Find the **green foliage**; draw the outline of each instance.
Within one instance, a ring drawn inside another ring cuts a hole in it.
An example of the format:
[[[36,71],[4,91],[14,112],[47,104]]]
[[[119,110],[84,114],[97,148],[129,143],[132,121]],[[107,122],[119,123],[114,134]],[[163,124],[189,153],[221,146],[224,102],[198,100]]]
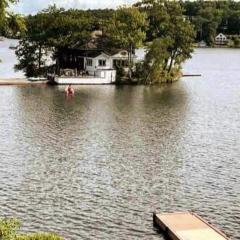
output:
[[[240,47],[240,38],[238,36],[234,36],[233,39],[233,47]]]
[[[18,2],[18,0],[1,0],[0,3],[0,35],[2,35],[9,36],[7,35],[9,31],[15,31],[19,32],[23,30],[25,30],[23,18],[19,15],[9,14],[7,10],[6,10],[10,5],[11,4]],[[14,18],[14,29],[11,29],[13,21],[12,21]],[[15,16],[15,18],[12,17]],[[10,25],[8,24],[11,23]]]
[[[15,240],[63,240],[63,238],[51,233],[37,233],[33,234],[21,235],[17,236]]]
[[[146,37],[146,31],[148,24],[146,19],[147,15],[143,12],[140,12],[138,8],[134,7],[121,7],[113,14],[113,18],[108,21],[106,27],[105,32],[105,36],[107,39],[106,44],[107,42],[108,47],[126,49],[128,52],[128,61],[129,67],[128,76],[130,80],[132,77],[132,71],[133,63],[132,56],[134,49],[142,46],[144,41]]]
[[[195,41],[205,40],[209,45],[213,45],[215,36],[221,32],[225,34],[236,35],[240,35],[240,1],[220,1],[216,0],[210,1],[194,1],[188,0],[186,1],[179,1],[179,3],[182,7],[184,16],[193,24],[195,29],[197,33],[196,36]],[[165,5],[164,0],[143,0],[135,4],[142,12],[146,12],[148,14],[149,26],[147,33],[147,40],[151,41],[163,33],[164,29],[163,25],[160,26],[159,23],[167,21],[168,15],[164,10],[163,4]],[[170,4],[174,2],[177,3],[176,1],[168,1]]]
[[[19,62],[15,65],[15,69],[18,70],[24,70],[25,73],[27,77],[37,77],[44,74],[44,67],[45,63],[42,57],[42,52],[41,43],[37,42],[31,42],[25,39],[24,39],[20,41],[18,49],[16,50],[16,54],[18,57]]]
[[[24,17],[21,15],[20,14],[8,13],[8,15],[6,21],[7,21],[6,26],[7,26],[5,30],[5,35],[10,38],[16,38],[23,37],[27,29],[26,30],[26,25]]]
[[[143,0],[139,2],[134,5],[142,12],[146,13],[149,24],[149,26],[147,30],[147,39],[148,41],[152,41],[156,38],[161,36],[161,35],[165,33],[166,29],[165,23],[167,23],[169,19],[169,15],[167,14],[166,9],[164,5],[166,1],[162,0]]]
[[[54,6],[50,6],[49,8],[33,16],[29,16],[26,21],[27,25],[27,34],[26,39],[32,42],[38,42],[42,45],[54,47],[73,47],[80,46],[90,39],[90,35],[93,30],[93,20],[89,17],[87,12],[72,10],[65,11],[64,9],[59,9]]]
[[[142,76],[144,77],[143,82],[146,84],[154,84],[158,83],[171,82],[177,80],[179,76],[180,72],[180,64],[173,64],[175,65],[170,67],[172,68],[169,70],[169,66],[171,61],[171,52],[168,50],[173,47],[174,41],[169,37],[162,37],[164,38],[159,38],[155,39],[150,47],[145,59]]]
[[[90,41],[91,37],[91,33],[95,30],[103,29],[104,31],[103,45],[107,48],[113,47],[127,49],[132,53],[134,46],[139,47],[145,38],[145,29],[147,25],[146,18],[146,14],[142,13],[141,14],[137,8],[121,8],[114,12],[113,10],[92,10],[84,11],[71,9],[66,11],[63,9],[58,9],[55,5],[33,16],[27,16],[26,23],[27,28],[26,35],[20,43],[20,46],[16,53],[19,61],[15,69],[24,70],[27,76],[33,76],[38,75],[43,72],[44,66],[44,53],[50,50],[56,53],[59,48],[79,48],[84,47],[86,43]],[[103,12],[108,15],[104,17]],[[111,20],[107,19],[107,17],[111,17]],[[101,17],[101,19],[97,19],[97,17]]]
[[[163,0],[144,0],[136,5],[143,11],[147,11],[154,39],[146,56],[144,65],[145,73],[143,73],[145,83],[149,84],[174,81],[180,74],[181,65],[186,59],[190,58],[193,51],[193,45],[195,34],[192,24],[183,16],[183,10],[179,2]]]
[[[111,45],[116,47],[118,48],[129,49],[129,45],[134,45],[136,48],[141,47],[143,42],[145,39],[145,30],[147,26],[146,15],[145,13],[141,13],[136,7],[122,7],[117,10],[114,14],[112,19],[107,23],[106,30],[106,34],[111,43]]]
[[[14,219],[0,219],[0,239],[3,240],[12,240],[16,239],[17,233],[20,227],[20,222]]]
[[[18,234],[18,232],[20,228],[20,223],[18,220],[14,219],[0,219],[0,239],[3,240],[63,240],[63,238],[52,233],[42,233],[24,234]]]
[[[49,8],[33,16],[29,16],[26,21],[27,30],[24,38],[20,43],[18,50],[16,52],[19,62],[16,66],[16,70],[24,70],[27,77],[43,75],[46,68],[45,64],[46,60],[45,56],[48,51],[54,53],[58,48],[65,47],[73,48],[74,47],[79,47],[90,40],[91,34],[93,30],[93,23],[94,19],[91,19],[88,12],[73,10],[66,11],[63,9],[59,9],[54,6],[50,6]]]
[[[117,67],[116,70],[116,83],[119,84],[123,82],[124,78],[126,78],[126,73],[123,67]]]
[[[205,7],[207,8],[200,9],[198,13],[198,17],[194,19],[195,26],[196,25],[198,25],[198,31],[201,31],[201,35],[200,38],[204,39],[208,45],[213,45],[214,43],[215,37],[217,34],[217,29],[222,20],[223,11],[221,10],[216,9],[212,7]]]
[[[185,1],[181,3],[185,9],[184,14],[189,17],[189,18],[194,25],[197,32],[196,40],[199,41],[204,40],[210,45],[214,45],[214,39],[217,34],[221,32],[225,34],[229,34],[234,35],[240,34],[240,1]]]

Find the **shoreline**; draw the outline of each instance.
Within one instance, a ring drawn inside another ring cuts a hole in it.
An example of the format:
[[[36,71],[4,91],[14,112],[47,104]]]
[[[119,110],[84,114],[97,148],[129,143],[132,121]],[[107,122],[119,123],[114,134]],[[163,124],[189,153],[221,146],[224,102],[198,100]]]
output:
[[[31,85],[42,84],[46,84],[46,81],[38,81],[32,82],[28,80],[25,78],[11,78],[3,79],[5,78],[0,78],[0,86],[16,85]]]

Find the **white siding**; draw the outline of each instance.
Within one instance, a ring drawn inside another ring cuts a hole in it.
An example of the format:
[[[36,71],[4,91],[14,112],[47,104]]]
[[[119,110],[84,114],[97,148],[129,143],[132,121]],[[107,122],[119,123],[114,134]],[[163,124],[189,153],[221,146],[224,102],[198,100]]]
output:
[[[116,79],[116,71],[114,70],[99,70],[95,72],[95,78],[94,76],[84,77],[60,77],[55,79],[55,81],[57,84],[64,85],[70,84],[81,85],[87,84],[91,85],[100,84],[110,84],[115,83]]]
[[[100,70],[108,69],[112,69],[112,61],[111,57],[105,54],[102,54],[100,55],[95,58],[89,58],[87,59],[92,59],[92,64],[93,62],[92,66],[87,66],[86,63],[86,57],[84,61],[85,63],[85,68],[87,72],[88,70],[89,74],[94,75],[95,71]],[[99,66],[99,60],[105,60],[106,62],[106,66]]]

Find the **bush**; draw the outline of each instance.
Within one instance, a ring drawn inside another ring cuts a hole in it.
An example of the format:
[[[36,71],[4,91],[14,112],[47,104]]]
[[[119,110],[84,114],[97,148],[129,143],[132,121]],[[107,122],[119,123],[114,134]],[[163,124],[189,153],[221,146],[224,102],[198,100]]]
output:
[[[16,238],[17,231],[19,230],[20,226],[20,222],[15,219],[0,219],[0,239],[3,240],[11,240]]]
[[[240,47],[240,39],[238,37],[234,37],[233,41],[234,45],[234,47]]]
[[[20,235],[16,237],[16,240],[63,240],[63,238],[58,236],[54,234],[48,233],[36,233],[36,234]]]
[[[0,240],[63,240],[63,238],[54,234],[50,233],[43,233],[25,234],[19,234],[18,236],[17,232],[19,231],[21,225],[19,221],[15,219],[0,219]]]

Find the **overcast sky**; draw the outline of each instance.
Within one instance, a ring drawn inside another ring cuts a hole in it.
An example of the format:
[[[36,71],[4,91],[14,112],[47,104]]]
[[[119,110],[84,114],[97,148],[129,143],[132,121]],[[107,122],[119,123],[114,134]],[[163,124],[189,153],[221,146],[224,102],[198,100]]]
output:
[[[10,8],[12,11],[24,14],[33,14],[39,11],[48,7],[48,5],[53,4],[55,3],[58,7],[71,8],[87,9],[89,8],[93,9],[104,8],[114,8],[121,5],[127,4],[131,4],[137,1],[135,0],[19,0],[19,3],[14,6],[10,6],[12,7]]]

